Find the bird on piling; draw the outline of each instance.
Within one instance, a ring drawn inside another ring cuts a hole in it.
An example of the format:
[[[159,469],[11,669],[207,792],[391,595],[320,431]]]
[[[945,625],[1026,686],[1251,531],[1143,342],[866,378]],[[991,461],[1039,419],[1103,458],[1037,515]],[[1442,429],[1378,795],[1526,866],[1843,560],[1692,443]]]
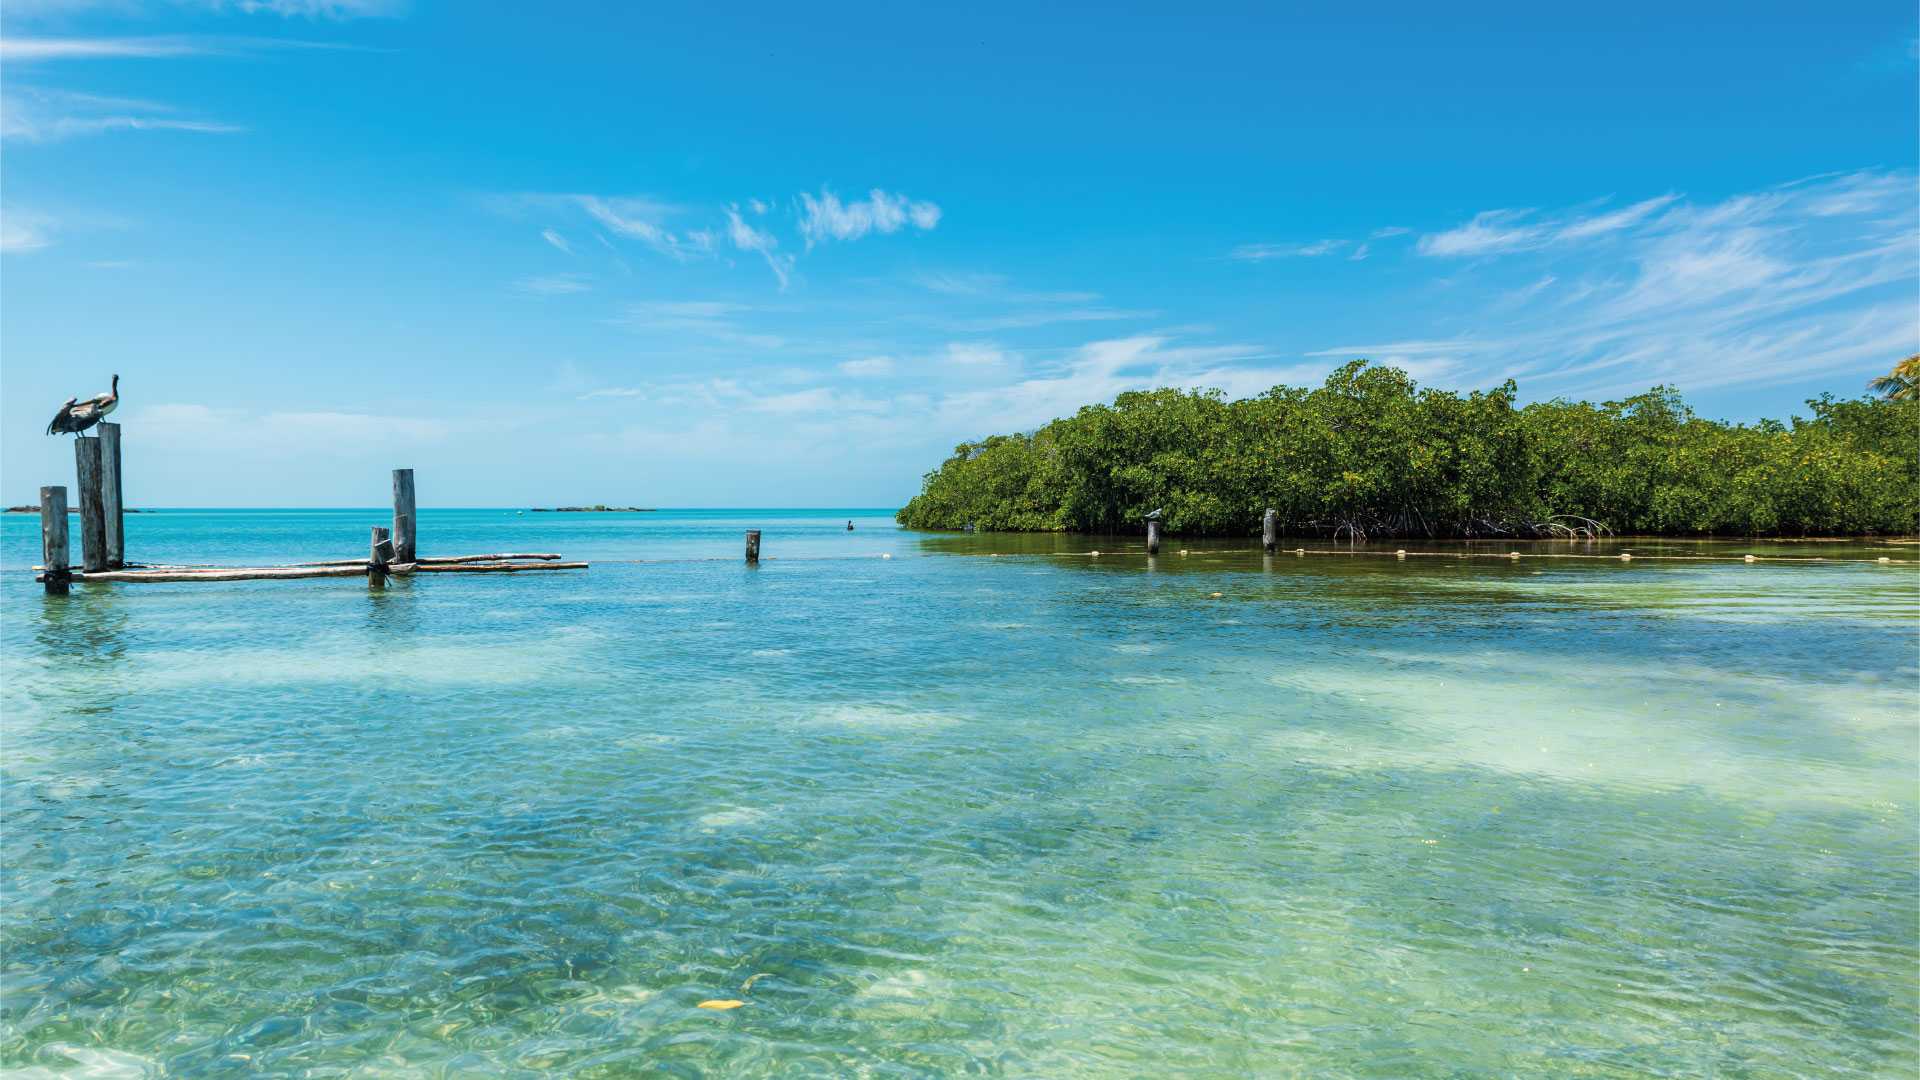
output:
[[[62,405],[48,426],[46,434],[71,433],[78,435],[97,424],[118,407],[118,374],[113,374],[111,391],[82,401],[72,397]]]

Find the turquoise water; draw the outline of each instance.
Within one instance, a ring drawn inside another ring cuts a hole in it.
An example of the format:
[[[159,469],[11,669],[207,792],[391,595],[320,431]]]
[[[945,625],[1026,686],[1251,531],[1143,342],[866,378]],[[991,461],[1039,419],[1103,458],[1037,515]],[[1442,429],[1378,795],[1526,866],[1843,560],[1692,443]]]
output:
[[[1128,1076],[1901,1076],[1919,1069],[1920,575],[1911,546],[1627,544],[1637,561],[1282,555],[1175,540],[1150,563],[1135,539],[905,534],[880,511],[745,511],[607,515],[423,511],[423,553],[550,550],[596,562],[586,573],[258,583],[86,586],[49,600],[32,581],[37,520],[9,515],[0,534],[1,1066],[25,1075]],[[358,555],[379,512],[162,512],[127,519],[132,558],[240,563]],[[1823,556],[1823,562],[1651,561],[1648,554]],[[741,530],[763,528],[768,562],[740,564]]]

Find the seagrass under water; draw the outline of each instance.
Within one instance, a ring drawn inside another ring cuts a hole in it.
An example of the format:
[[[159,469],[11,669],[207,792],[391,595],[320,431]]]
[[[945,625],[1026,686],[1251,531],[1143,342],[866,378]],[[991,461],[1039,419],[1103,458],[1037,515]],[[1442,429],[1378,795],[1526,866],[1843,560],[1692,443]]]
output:
[[[629,516],[424,511],[421,551],[553,550],[596,561],[585,574],[282,583],[85,586],[50,600],[32,583],[36,520],[9,517],[0,536],[4,906],[0,919],[0,1067],[103,1075],[1111,1075],[1904,1075],[1919,1067],[1915,764],[1920,762],[1920,570],[1864,563],[1886,549],[1823,545],[1821,564],[1293,558],[1215,544],[1156,559],[1043,555],[1138,548],[1139,539],[915,535],[870,512],[680,512]],[[130,556],[151,561],[280,561],[355,555],[379,514],[368,512],[158,513],[128,517]],[[1638,545],[1634,551],[1809,554],[1811,547]],[[763,528],[768,562],[740,565],[743,528]]]

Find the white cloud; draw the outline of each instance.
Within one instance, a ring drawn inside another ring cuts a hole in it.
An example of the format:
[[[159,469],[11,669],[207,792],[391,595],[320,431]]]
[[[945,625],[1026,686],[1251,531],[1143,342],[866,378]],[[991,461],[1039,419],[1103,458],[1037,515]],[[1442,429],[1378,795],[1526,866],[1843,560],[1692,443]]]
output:
[[[606,398],[635,398],[644,397],[646,392],[642,388],[634,387],[606,387],[588,391],[579,395],[579,400],[588,400]]]
[[[913,201],[903,194],[890,194],[881,189],[873,189],[866,200],[844,204],[831,192],[823,188],[819,198],[805,192],[799,196],[803,210],[799,226],[809,248],[828,239],[847,241],[858,239],[872,232],[893,234],[909,224],[916,229],[926,231],[935,228],[942,215],[940,208],[931,202]]]
[[[1422,254],[1440,256],[1483,254],[1522,248],[1537,244],[1549,232],[1544,226],[1522,223],[1534,211],[1507,209],[1481,212],[1466,224],[1445,232],[1423,236],[1417,246]]]
[[[160,58],[193,55],[207,51],[206,45],[193,39],[178,37],[92,38],[0,36],[0,59],[19,62],[73,59]]]
[[[244,428],[255,446],[280,451],[304,447],[350,445],[365,446],[439,441],[447,437],[456,426],[449,420],[343,411],[259,411],[235,407],[213,407],[192,403],[156,403],[139,409],[133,418],[144,432],[165,443],[227,438],[235,428]]]
[[[755,309],[744,305],[718,301],[652,301],[628,304],[617,321],[622,325],[654,335],[667,334],[682,334],[743,348],[769,350],[782,347],[786,341],[779,336],[749,331],[740,324],[740,317],[751,314]]]
[[[1503,253],[1595,238],[1633,228],[1677,201],[1677,195],[1667,193],[1605,214],[1545,221],[1528,221],[1536,211],[1520,209],[1493,210],[1480,213],[1466,224],[1440,233],[1423,236],[1418,243],[1419,253],[1432,256],[1465,256]]]
[[[946,364],[962,367],[995,367],[1005,365],[1010,358],[1008,353],[996,345],[980,343],[949,343],[940,357]]]
[[[571,255],[573,251],[570,244],[564,236],[552,228],[542,230],[541,235],[544,241],[561,252]]]
[[[882,355],[848,360],[838,365],[838,370],[847,375],[864,377],[871,376],[882,376],[892,373],[895,368],[895,361],[890,357]]]
[[[1376,240],[1390,238],[1408,234],[1413,230],[1406,227],[1398,226],[1387,226],[1375,230],[1370,234],[1369,239]]]
[[[680,260],[711,255],[713,251],[712,235],[703,231],[678,233],[661,224],[666,217],[676,212],[675,208],[643,197],[611,197],[577,194],[565,197],[606,228],[618,235],[641,240],[661,253]]]
[[[1673,382],[1688,392],[1725,385],[1759,386],[1883,368],[1894,358],[1920,350],[1920,315],[1912,300],[1920,269],[1914,247],[1920,232],[1913,172],[1868,171],[1819,177],[1698,206],[1664,195],[1605,214],[1501,226],[1538,230],[1523,242],[1466,244],[1441,254],[1504,249],[1531,266],[1531,284],[1503,283],[1488,293],[1478,314],[1463,314],[1461,300],[1450,300],[1449,323],[1484,322],[1490,332],[1322,351],[1315,354],[1450,360],[1449,376],[1483,382],[1511,375],[1530,393],[1605,396],[1635,392],[1658,382]],[[1473,282],[1472,271],[1450,294],[1461,297]],[[1560,242],[1589,240],[1604,235],[1608,244]]]
[[[513,286],[515,291],[530,295],[549,296],[583,293],[591,289],[590,279],[583,274],[565,274],[525,277],[515,282]]]
[[[178,115],[178,110],[166,103],[48,89],[12,87],[0,93],[0,138],[18,141],[42,142],[115,131],[178,131],[200,133],[235,133],[245,130],[236,125]]]
[[[1335,239],[1324,239],[1306,243],[1260,243],[1240,245],[1229,254],[1229,258],[1242,261],[1264,261],[1277,258],[1314,257],[1332,254],[1345,246],[1346,241]]]
[[[0,210],[0,253],[18,254],[40,250],[51,244],[52,223],[42,216],[18,210]]]
[[[776,252],[777,240],[770,232],[757,229],[743,219],[737,206],[727,208],[728,236],[736,249],[759,254],[775,275],[782,290],[787,287],[794,260],[791,256],[782,255]]]

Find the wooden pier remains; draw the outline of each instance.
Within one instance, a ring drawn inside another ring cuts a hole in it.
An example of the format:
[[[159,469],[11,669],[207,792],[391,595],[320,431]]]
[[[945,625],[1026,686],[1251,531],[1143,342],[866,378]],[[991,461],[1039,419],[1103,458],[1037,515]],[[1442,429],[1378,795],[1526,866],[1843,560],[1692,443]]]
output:
[[[1146,547],[1148,555],[1157,555],[1161,545],[1161,522],[1156,518],[1146,521]]]
[[[1265,511],[1262,520],[1262,541],[1264,553],[1270,555],[1276,552],[1278,541],[1278,520],[1276,510],[1270,508]]]
[[[40,488],[42,559],[37,578],[49,594],[67,594],[71,582],[218,582],[260,580],[295,580],[365,576],[371,585],[385,583],[389,577],[428,573],[509,573],[588,569],[586,561],[567,561],[558,553],[498,553],[423,557],[417,554],[417,511],[413,469],[392,470],[393,527],[372,526],[366,558],[264,566],[181,565],[137,566],[125,562],[119,426],[101,423],[101,435],[76,438],[76,469],[82,537],[82,569],[73,571],[70,562],[66,487],[50,486]],[[749,559],[757,561],[758,531],[750,533]]]
[[[761,539],[761,530],[746,530],[745,539],[745,560],[747,564],[753,565],[759,562]]]

